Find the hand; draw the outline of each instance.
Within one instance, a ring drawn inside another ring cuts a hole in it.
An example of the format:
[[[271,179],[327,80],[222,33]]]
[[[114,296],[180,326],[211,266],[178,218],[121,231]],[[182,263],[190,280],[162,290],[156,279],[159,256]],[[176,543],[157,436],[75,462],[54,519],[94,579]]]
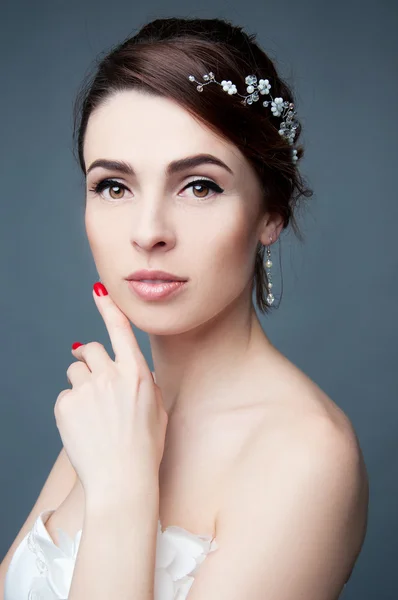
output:
[[[151,372],[141,352],[128,319],[115,304],[109,295],[97,296],[93,289],[95,303],[105,323],[115,356],[114,362],[108,355],[103,345],[97,342],[90,342],[71,351],[78,360],[72,363],[67,370],[67,377],[73,388],[61,391],[57,398],[54,409],[55,418],[65,450],[87,494],[96,495],[106,493],[110,490],[147,490],[157,476],[163,455],[168,416],[164,408],[160,389],[155,383]]]

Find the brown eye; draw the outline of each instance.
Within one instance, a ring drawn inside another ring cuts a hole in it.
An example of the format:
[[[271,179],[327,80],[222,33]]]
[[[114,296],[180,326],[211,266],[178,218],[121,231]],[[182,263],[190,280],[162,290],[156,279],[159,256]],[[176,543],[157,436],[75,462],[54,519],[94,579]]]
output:
[[[109,192],[111,197],[116,200],[123,198],[124,194],[124,190],[125,188],[119,184],[114,184],[110,186],[109,187]]]
[[[193,186],[192,187],[195,192],[194,196],[201,198],[206,197],[207,195],[208,190],[210,189],[209,186],[202,184],[196,184]]]
[[[105,179],[96,184],[93,188],[89,190],[99,195],[103,195],[104,190],[109,190],[111,200],[119,200],[124,199],[125,193],[124,193],[128,188],[123,184],[115,180]],[[105,200],[109,200],[109,197],[105,197]]]
[[[223,192],[224,190],[218,186],[215,182],[205,179],[201,179],[199,180],[195,180],[190,183],[183,189],[192,188],[194,193],[194,197],[198,199],[206,199],[213,197],[207,193],[211,190],[219,194]]]

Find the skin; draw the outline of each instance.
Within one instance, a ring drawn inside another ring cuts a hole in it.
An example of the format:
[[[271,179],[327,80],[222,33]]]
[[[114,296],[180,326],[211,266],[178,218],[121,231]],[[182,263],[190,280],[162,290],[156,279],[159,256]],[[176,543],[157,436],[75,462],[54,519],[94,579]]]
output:
[[[84,500],[79,483],[46,525],[52,536],[58,525],[72,536],[84,525],[84,540],[71,598],[108,597],[117,584],[118,597],[153,598],[150,583],[155,557],[154,537],[143,525],[154,526],[159,512],[162,526],[179,525],[194,533],[216,532],[219,550],[208,557],[189,594],[191,600],[240,600],[243,593],[257,599],[264,597],[264,587],[274,600],[287,600],[299,596],[314,600],[336,600],[355,563],[363,542],[366,529],[368,486],[366,470],[356,435],[346,415],[326,394],[272,345],[259,323],[250,297],[256,245],[278,239],[282,222],[263,213],[259,180],[237,148],[221,139],[172,101],[131,91],[116,94],[89,118],[84,150],[86,167],[99,158],[122,160],[134,166],[136,178],[95,168],[87,176],[86,231],[98,272],[116,305],[135,325],[149,334],[156,378],[168,418],[165,448],[159,472],[159,507],[147,502],[132,509],[128,494],[119,493],[112,506],[107,506],[102,494],[95,494],[101,502],[84,516]],[[133,271],[144,267],[163,269],[190,280],[174,299],[153,303],[141,300],[130,291],[124,278]],[[210,153],[223,160],[234,173],[208,164],[166,179],[165,170],[170,161],[200,153]],[[209,177],[224,189],[223,194],[197,192],[185,186],[194,178]],[[127,190],[107,188],[100,197],[89,190],[106,176],[126,185]],[[140,576],[132,581],[129,566],[133,562]]]
[[[100,167],[88,172],[85,221],[88,239],[99,275],[117,304],[137,327],[147,332],[149,336],[157,383],[161,389],[165,409],[168,414],[205,414],[213,407],[212,398],[217,397],[217,409],[235,402],[226,386],[232,391],[260,355],[266,360],[277,352],[263,331],[252,302],[251,287],[257,242],[268,244],[277,240],[282,228],[281,217],[264,213],[259,180],[247,160],[234,145],[220,138],[181,107],[169,99],[145,95],[135,90],[118,92],[90,116],[85,138],[84,155],[86,169],[98,158],[116,159],[131,163],[136,173],[136,178]],[[156,303],[138,299],[129,289],[124,277],[140,268],[162,269],[189,279],[186,289],[173,299]],[[168,162],[200,153],[214,154],[229,166],[233,174],[218,165],[203,165],[166,178],[165,171]],[[89,191],[99,180],[110,177],[127,186],[128,191],[110,186],[99,194]],[[184,188],[189,182],[202,177],[215,181],[225,191],[220,194],[207,187]]]

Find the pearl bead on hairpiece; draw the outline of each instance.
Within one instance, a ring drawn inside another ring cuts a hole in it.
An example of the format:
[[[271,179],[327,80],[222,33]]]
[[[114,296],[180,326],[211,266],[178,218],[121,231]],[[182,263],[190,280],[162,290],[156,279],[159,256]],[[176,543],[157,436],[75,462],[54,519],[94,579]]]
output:
[[[189,80],[197,83],[197,91],[202,92],[204,86],[213,82],[222,86],[223,90],[230,95],[235,94],[243,98],[242,104],[249,105],[259,100],[259,94],[263,95],[268,94],[272,100],[267,100],[262,103],[265,108],[271,105],[271,111],[275,117],[282,117],[282,121],[280,124],[279,134],[287,140],[289,144],[293,145],[294,140],[298,126],[298,122],[294,120],[296,113],[294,110],[294,104],[284,100],[280,97],[273,98],[269,92],[271,85],[268,79],[260,79],[257,83],[257,77],[254,75],[248,75],[245,79],[248,95],[239,94],[235,85],[230,81],[223,80],[220,82],[216,81],[214,73],[210,72],[207,74],[203,75],[203,82],[197,81],[193,75],[188,75]],[[298,160],[297,151],[294,147],[292,150],[292,159],[295,164]]]

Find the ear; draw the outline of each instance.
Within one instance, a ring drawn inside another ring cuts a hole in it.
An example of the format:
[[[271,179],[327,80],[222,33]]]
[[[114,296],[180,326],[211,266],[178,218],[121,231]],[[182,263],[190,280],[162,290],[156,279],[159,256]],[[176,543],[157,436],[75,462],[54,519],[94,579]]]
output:
[[[283,228],[283,217],[277,213],[272,215],[268,214],[263,218],[259,234],[259,241],[264,245],[268,245],[272,244],[277,241]]]

